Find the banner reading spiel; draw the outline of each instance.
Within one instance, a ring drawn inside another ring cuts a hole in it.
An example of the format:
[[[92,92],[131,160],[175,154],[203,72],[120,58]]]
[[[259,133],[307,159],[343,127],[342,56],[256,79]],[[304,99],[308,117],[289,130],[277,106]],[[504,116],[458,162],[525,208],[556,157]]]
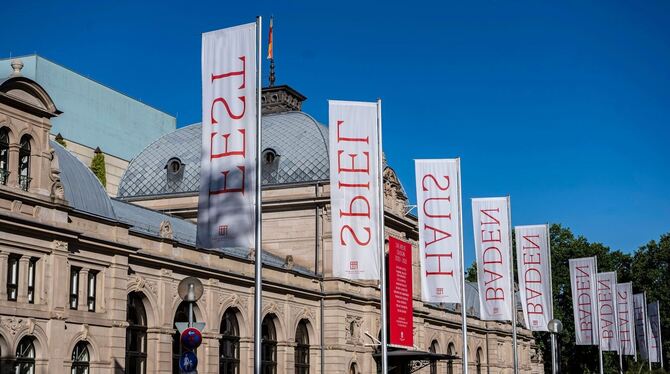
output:
[[[384,243],[379,243],[380,224],[378,211],[382,209],[379,199],[379,176],[378,163],[379,157],[377,103],[329,101],[329,132],[330,186],[332,216],[333,274],[337,277],[362,280],[378,280],[380,271],[379,254]]]
[[[204,33],[202,37],[202,142],[200,188],[198,213],[197,246],[204,248],[242,247],[250,248],[254,247],[255,163],[257,108],[255,102],[256,88],[256,23]]]

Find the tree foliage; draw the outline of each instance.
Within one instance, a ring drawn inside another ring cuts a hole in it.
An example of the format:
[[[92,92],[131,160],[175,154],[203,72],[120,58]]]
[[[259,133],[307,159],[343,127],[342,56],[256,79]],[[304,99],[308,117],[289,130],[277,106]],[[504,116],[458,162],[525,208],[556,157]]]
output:
[[[103,187],[106,187],[106,174],[105,159],[104,155],[100,149],[96,148],[94,157],[92,159],[90,168],[99,180]]]

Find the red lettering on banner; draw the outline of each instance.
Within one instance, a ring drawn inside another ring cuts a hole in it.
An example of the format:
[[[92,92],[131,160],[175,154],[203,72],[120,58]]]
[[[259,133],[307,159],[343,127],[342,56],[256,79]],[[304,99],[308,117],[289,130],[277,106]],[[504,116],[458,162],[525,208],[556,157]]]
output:
[[[539,297],[542,302],[543,280],[541,269],[541,246],[538,244],[540,239],[539,235],[523,235],[521,239],[522,241],[522,263],[526,269],[523,276],[526,284],[525,297],[528,314],[531,315],[535,314],[540,315],[544,315],[544,305],[540,302],[531,302],[531,300]],[[532,322],[537,324],[537,320]]]
[[[340,217],[364,217],[371,218],[371,209],[369,200],[364,196],[359,195],[350,200],[349,207],[349,212],[345,212],[341,210],[339,211]],[[365,206],[365,212],[354,212],[354,205],[357,200],[361,200]]]
[[[622,344],[622,351],[624,351],[627,343],[631,343],[631,332],[629,326],[630,317],[630,313],[628,299],[630,296],[627,291],[621,292],[617,290],[617,301],[618,307],[617,307],[619,322],[619,339]]]
[[[592,313],[591,281],[590,266],[586,265],[581,266],[575,266],[575,282],[577,293],[577,300],[578,314],[580,330],[584,332],[589,336],[586,338],[592,341],[593,332]]]
[[[426,276],[449,276],[453,277],[455,264],[453,262],[453,248],[449,245],[458,245],[449,241],[441,242],[450,238],[454,235],[442,227],[435,227],[424,223],[423,231],[431,231],[434,240],[424,242]],[[427,174],[422,177],[422,191],[427,192],[433,190],[438,193],[443,192],[447,192],[445,194],[435,197],[426,198],[421,206],[422,212],[425,216],[431,218],[451,220],[452,216],[451,211],[450,181],[449,176],[440,176],[446,181],[443,186],[433,174]],[[434,213],[430,213],[428,207],[430,204],[434,212],[450,212],[445,214]],[[428,183],[431,179],[433,183]]]
[[[424,192],[429,190],[426,184],[426,180],[429,179],[433,180],[433,181],[440,191],[446,191],[450,186],[450,180],[449,176],[443,176],[443,177],[446,181],[446,186],[440,186],[439,182],[435,176],[431,174],[426,174],[422,179],[422,189]]]
[[[369,145],[369,137],[361,138],[345,137],[341,136],[340,131],[341,125],[343,125],[345,121],[339,120],[337,122],[337,141],[338,143],[343,142],[364,142]]]
[[[597,280],[598,290],[599,312],[600,320],[601,340],[604,339],[606,340],[614,338],[615,334],[613,327],[615,321],[612,289],[610,280]]]
[[[433,235],[433,240],[429,242],[425,242],[425,248],[437,242],[451,237],[452,235],[449,233],[433,227],[426,224],[424,224],[424,230],[431,230]],[[438,239],[437,235],[439,233],[443,235]]]
[[[218,170],[223,176],[223,188],[216,190],[210,190],[209,195],[216,195],[230,193],[238,193],[245,194],[245,186],[246,174],[245,162],[246,154],[246,130],[243,128],[225,128],[231,132],[222,133],[220,137],[217,137],[218,131],[212,131],[210,141],[210,160],[217,159],[223,159],[229,157],[241,157],[241,160],[234,170]],[[229,117],[232,121],[227,124],[232,127],[235,121],[243,118],[246,110],[246,97],[244,95],[236,97],[242,104],[242,109],[240,114],[235,114],[230,107],[226,98],[218,97],[212,100],[210,107],[210,118],[212,127],[220,124],[215,115],[215,107],[217,103],[223,104]],[[242,63],[241,70],[218,74],[211,73],[211,84],[215,85],[221,80],[228,78],[237,77],[241,77],[241,85],[237,88],[240,90],[244,89],[246,85],[246,56],[240,56],[239,59]],[[241,149],[229,150],[229,142],[231,135],[237,133],[241,134],[241,139],[233,144],[241,143]],[[229,187],[227,182],[231,176],[241,173],[241,177],[236,179],[240,180],[239,186]],[[215,150],[223,148],[222,153]],[[224,144],[221,147],[221,138]]]
[[[347,245],[347,244],[344,239],[344,232],[345,230],[350,232],[354,240],[358,245],[363,246],[367,246],[370,242],[372,237],[371,236],[371,228],[369,227],[363,227],[363,229],[367,232],[368,236],[367,240],[365,241],[361,241],[351,225],[345,225],[341,228],[340,233],[341,241],[341,245]]]
[[[437,265],[438,271],[426,271],[426,276],[442,275],[453,276],[453,270],[448,270],[442,271],[442,258],[447,258],[450,260],[452,259],[452,253],[451,252],[447,253],[435,254],[431,254],[425,253],[426,261],[430,260],[437,260]],[[449,261],[450,266],[451,265],[451,261]]]
[[[481,229],[480,234],[481,243],[487,243],[488,247],[484,249],[481,256],[482,260],[484,275],[485,295],[485,301],[505,301],[505,295],[504,289],[500,287],[496,287],[496,284],[490,286],[490,284],[504,278],[504,276],[495,271],[496,267],[487,265],[503,264],[503,255],[501,251],[495,243],[502,243],[501,221],[497,217],[500,213],[500,208],[493,209],[480,209],[479,213]]]
[[[345,168],[341,166],[341,156],[345,152],[342,150],[338,150],[337,155],[338,153],[338,174],[344,172],[360,172],[368,174],[370,173],[370,167],[369,152],[363,152],[366,158],[366,166],[357,168],[354,164],[355,158],[359,155],[355,154],[347,154],[351,159],[351,168]]]
[[[432,214],[428,213],[427,204],[431,201],[438,201],[437,205],[439,208],[439,201],[445,201],[450,202],[450,195],[449,197],[433,198],[428,198],[424,200],[423,206],[423,210],[426,217],[435,218],[444,218],[451,219],[451,212],[448,214]]]

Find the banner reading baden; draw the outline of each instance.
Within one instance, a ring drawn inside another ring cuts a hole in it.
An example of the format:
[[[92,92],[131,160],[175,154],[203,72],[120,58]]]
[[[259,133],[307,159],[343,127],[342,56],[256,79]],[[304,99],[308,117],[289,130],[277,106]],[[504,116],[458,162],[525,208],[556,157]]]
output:
[[[576,345],[598,345],[597,316],[596,280],[597,270],[596,257],[569,259],[569,265],[574,317],[575,335]]]
[[[478,198],[472,200],[472,208],[478,278],[478,282],[481,316],[481,320],[512,321],[511,299],[512,295],[511,264],[511,241],[509,229],[509,206],[507,197],[499,198]]]
[[[462,259],[460,208],[461,201],[460,184],[460,159],[442,159],[438,160],[415,160],[420,252],[422,301],[437,302],[461,303],[461,289]]]
[[[336,277],[364,280],[378,280],[380,271],[379,257],[384,244],[379,242],[380,225],[378,211],[382,209],[379,199],[379,173],[378,166],[379,154],[377,114],[377,103],[329,101],[329,132],[330,186],[332,217],[333,272]]]
[[[551,279],[551,268],[548,231],[547,225],[536,225],[532,226],[515,226],[518,279],[525,324],[531,331],[548,331],[547,326],[548,322],[553,319]]]
[[[602,351],[619,351],[619,346],[618,331],[615,300],[615,293],[617,276],[616,272],[597,273],[597,293],[598,307],[600,344]]]
[[[255,165],[257,107],[255,103],[256,88],[256,23],[204,33],[202,37],[202,144],[198,213],[197,246],[204,248],[244,247],[250,248],[254,247]]]

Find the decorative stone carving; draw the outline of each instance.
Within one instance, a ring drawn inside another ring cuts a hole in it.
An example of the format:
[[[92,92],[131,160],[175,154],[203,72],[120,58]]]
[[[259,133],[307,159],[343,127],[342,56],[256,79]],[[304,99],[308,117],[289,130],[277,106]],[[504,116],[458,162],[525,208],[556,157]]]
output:
[[[52,242],[52,249],[56,250],[57,251],[68,251],[68,243],[66,242],[56,240]]]
[[[171,223],[167,220],[163,220],[160,225],[160,237],[166,239],[173,239],[173,228]]]
[[[118,320],[114,320],[112,324],[114,327],[118,327],[125,328],[129,326],[129,324],[128,322],[124,320],[125,321]]]
[[[386,167],[383,172],[384,188],[384,205],[397,215],[401,216],[401,217],[405,215],[405,210],[408,204],[408,198],[394,170],[389,167]]]
[[[52,199],[64,200],[64,187],[60,179],[60,170],[58,158],[53,148],[49,148],[50,160],[50,172],[49,176],[51,181],[50,194]]]
[[[286,269],[290,270],[293,269],[294,264],[294,260],[292,255],[287,255],[285,258],[285,265]]]
[[[228,307],[234,307],[238,309],[241,313],[246,315],[247,311],[247,304],[246,300],[242,300],[237,294],[233,294],[227,295],[223,294],[219,294],[218,301],[219,305],[222,306],[226,305]]]
[[[157,297],[158,294],[158,285],[155,281],[147,280],[143,277],[138,275],[134,275],[129,279],[127,289],[129,290],[133,289],[138,290],[147,290]]]
[[[348,343],[355,344],[360,344],[360,337],[361,327],[363,322],[363,318],[361,316],[347,315],[345,321],[345,338]]]
[[[14,200],[11,205],[11,211],[13,212],[20,213],[21,211],[22,205],[22,201],[18,200]]]
[[[4,327],[12,336],[16,336],[17,334],[28,326],[28,319],[24,318],[14,317],[3,317],[0,321],[0,326]]]

